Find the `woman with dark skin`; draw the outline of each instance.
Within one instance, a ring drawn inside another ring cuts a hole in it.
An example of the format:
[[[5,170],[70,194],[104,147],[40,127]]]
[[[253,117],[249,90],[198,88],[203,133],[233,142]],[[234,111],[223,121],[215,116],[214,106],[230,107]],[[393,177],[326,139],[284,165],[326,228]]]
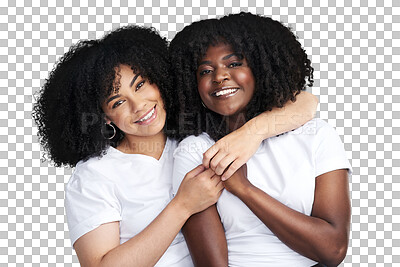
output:
[[[204,211],[191,216],[182,229],[194,262],[196,266],[227,266],[229,260],[229,266],[313,266],[319,263],[330,266],[336,266],[344,259],[348,245],[350,222],[350,204],[348,184],[348,173],[351,168],[346,158],[340,139],[334,130],[322,120],[315,119],[298,129],[263,141],[254,156],[228,179],[224,181],[225,189],[217,203]],[[174,155],[174,190],[178,186],[186,169],[202,161],[201,154],[216,141],[237,128],[263,110],[280,107],[287,101],[293,101],[300,92],[313,83],[313,70],[305,52],[291,31],[280,23],[269,18],[248,13],[242,13],[193,23],[177,34],[170,46],[171,59],[174,64],[173,70],[182,76],[177,78],[176,86],[180,96],[181,112],[193,111],[199,114],[201,123],[199,128],[193,127],[189,137],[181,142]],[[207,127],[211,124],[224,127]]]
[[[34,108],[34,117],[38,126],[40,142],[56,166],[66,165],[75,168],[72,176],[66,187],[66,212],[72,243],[82,266],[193,266],[185,242],[179,231],[189,217],[215,203],[223,188],[220,177],[211,170],[206,170],[200,164],[187,173],[178,193],[172,198],[172,177],[173,153],[177,145],[176,135],[179,128],[176,119],[179,114],[174,103],[176,93],[173,89],[167,50],[167,41],[153,29],[134,26],[130,26],[113,31],[100,40],[82,41],[72,47],[60,60],[45,82]],[[288,105],[286,111],[276,113],[285,116],[297,114],[298,104]],[[313,114],[315,101],[305,99],[306,114]],[[223,149],[216,149],[211,153],[230,156]],[[288,123],[289,127],[298,124],[300,120]],[[271,119],[263,120],[268,124],[275,124]],[[279,133],[272,129],[267,135]],[[241,134],[233,134],[231,139]]]

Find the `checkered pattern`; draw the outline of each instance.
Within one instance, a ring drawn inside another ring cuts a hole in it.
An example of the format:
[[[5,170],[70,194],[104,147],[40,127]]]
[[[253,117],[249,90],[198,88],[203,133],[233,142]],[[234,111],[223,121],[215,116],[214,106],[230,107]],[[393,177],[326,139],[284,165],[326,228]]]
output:
[[[315,70],[315,85],[311,91],[320,97],[320,106],[318,116],[328,121],[341,136],[354,170],[351,180],[352,216],[351,235],[348,255],[341,266],[392,266],[400,263],[400,63],[400,0],[319,1],[312,0],[204,0],[198,1],[170,0],[166,1],[122,0],[83,1],[73,0],[48,1],[22,0],[0,1],[0,210],[0,266],[80,266],[75,253],[71,248],[63,207],[64,187],[72,170],[54,168],[46,161],[41,161],[42,153],[37,142],[36,129],[31,118],[31,113],[34,96],[56,61],[71,45],[81,39],[101,37],[105,32],[129,23],[152,26],[160,30],[163,35],[173,39],[174,34],[192,21],[209,18],[243,10],[270,16],[292,27],[312,59]]]

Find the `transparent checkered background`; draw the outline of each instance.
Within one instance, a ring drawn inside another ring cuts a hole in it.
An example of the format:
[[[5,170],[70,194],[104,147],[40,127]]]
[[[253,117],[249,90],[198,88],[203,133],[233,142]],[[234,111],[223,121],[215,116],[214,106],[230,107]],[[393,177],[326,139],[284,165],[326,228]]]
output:
[[[74,0],[28,0],[22,1],[2,0],[0,6],[0,266],[80,266],[70,243],[63,207],[64,187],[71,173],[71,169],[56,169],[47,162],[41,162],[42,153],[37,142],[36,129],[31,118],[33,98],[56,61],[71,45],[81,39],[102,37],[104,32],[129,23],[134,23],[156,27],[165,36],[171,38],[186,25],[193,21],[245,10],[270,16],[292,26],[311,58],[315,69],[315,85],[311,91],[320,97],[319,116],[335,127],[343,141],[354,170],[350,186],[352,202],[352,227],[348,254],[342,266],[400,266],[400,69],[400,0],[321,1],[313,0],[264,0],[197,1],[125,0],[82,1]]]

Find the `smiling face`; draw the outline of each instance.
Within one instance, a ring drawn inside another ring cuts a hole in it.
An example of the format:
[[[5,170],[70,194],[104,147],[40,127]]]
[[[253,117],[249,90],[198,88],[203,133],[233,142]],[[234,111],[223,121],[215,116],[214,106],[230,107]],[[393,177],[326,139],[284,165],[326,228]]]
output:
[[[255,87],[255,82],[253,74],[244,57],[240,54],[235,53],[230,45],[219,43],[216,46],[210,45],[207,50],[206,55],[201,59],[196,73],[197,77],[198,91],[203,102],[207,108],[219,114],[226,116],[236,116],[242,112],[244,112],[247,105],[250,101],[254,93]]]
[[[150,84],[148,80],[133,72],[130,66],[124,65],[120,65],[118,73],[120,87],[117,93],[115,92],[109,96],[103,104],[102,108],[106,115],[106,123],[113,122],[127,136],[131,135],[136,136],[152,136],[160,133],[165,125],[166,113],[158,87],[154,84]]]

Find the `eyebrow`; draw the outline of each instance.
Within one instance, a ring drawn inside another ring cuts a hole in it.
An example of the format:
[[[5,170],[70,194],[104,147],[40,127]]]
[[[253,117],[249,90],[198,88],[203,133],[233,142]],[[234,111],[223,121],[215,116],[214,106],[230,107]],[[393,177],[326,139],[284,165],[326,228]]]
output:
[[[240,61],[241,59],[242,61],[243,57],[241,54],[235,53],[231,53],[233,54],[230,54],[222,58],[222,60],[226,60],[230,58],[235,56],[239,58]],[[212,62],[210,61],[203,61],[201,62],[200,62],[199,66],[206,64],[210,64]]]
[[[111,97],[106,101],[106,105],[107,104],[113,100],[121,96],[118,94],[116,95]],[[130,83],[130,87],[132,87],[135,82],[140,74],[136,74],[133,78],[131,82]]]
[[[116,95],[115,95],[109,98],[106,102],[106,104],[107,104],[113,100],[121,96],[118,94]]]
[[[239,59],[243,59],[243,56],[240,54],[236,53],[232,53],[232,54],[226,56],[222,58],[222,60],[226,60],[230,58],[235,56],[239,58]]]
[[[130,87],[132,87],[135,82],[140,74],[136,74],[133,78],[130,84]]]

